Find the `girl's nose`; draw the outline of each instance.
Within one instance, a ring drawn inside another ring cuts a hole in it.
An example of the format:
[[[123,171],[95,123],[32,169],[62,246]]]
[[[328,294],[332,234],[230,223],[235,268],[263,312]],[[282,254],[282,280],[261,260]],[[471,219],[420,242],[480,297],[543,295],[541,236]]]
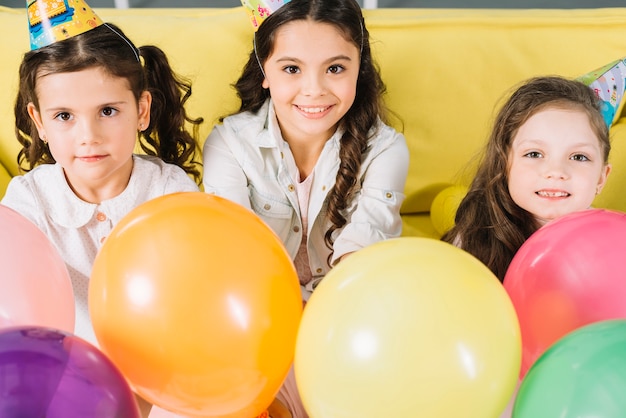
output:
[[[564,163],[555,161],[551,161],[546,164],[545,170],[545,174],[544,174],[546,178],[557,179],[564,179],[568,177],[567,169]]]
[[[302,85],[303,94],[309,96],[314,96],[323,95],[326,90],[324,79],[324,77],[316,73],[310,73],[303,78],[303,87]]]
[[[100,136],[98,125],[95,121],[89,120],[83,120],[80,125],[79,140],[81,144],[85,145],[97,142],[99,142]]]

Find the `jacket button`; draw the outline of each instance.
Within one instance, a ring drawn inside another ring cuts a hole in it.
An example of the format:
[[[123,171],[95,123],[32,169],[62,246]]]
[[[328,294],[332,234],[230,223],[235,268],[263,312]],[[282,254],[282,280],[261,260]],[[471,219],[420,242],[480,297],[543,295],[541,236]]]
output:
[[[96,216],[96,219],[101,222],[105,221],[107,218],[106,214],[102,213],[103,212],[98,212]]]
[[[264,206],[265,211],[266,210],[270,210],[271,209],[271,205],[266,203]]]
[[[387,199],[391,199],[393,196],[394,195],[390,192],[387,192],[385,195],[385,196]]]
[[[293,231],[297,233],[298,232],[300,231],[300,227],[296,225],[296,226],[293,227]]]
[[[322,272],[322,268],[317,268],[316,271],[316,273],[321,274]]]
[[[296,189],[295,188],[293,184],[289,184],[291,185],[288,185],[288,189],[291,193],[292,192]]]

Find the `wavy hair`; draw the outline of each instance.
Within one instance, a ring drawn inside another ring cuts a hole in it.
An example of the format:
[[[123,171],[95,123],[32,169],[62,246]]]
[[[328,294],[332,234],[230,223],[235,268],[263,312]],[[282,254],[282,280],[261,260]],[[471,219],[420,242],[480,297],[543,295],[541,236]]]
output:
[[[590,88],[581,82],[556,76],[530,78],[515,90],[499,111],[475,176],[456,213],[455,226],[443,236],[442,240],[459,246],[479,259],[502,281],[510,263],[520,247],[540,226],[532,214],[518,206],[512,199],[508,189],[509,158],[513,140],[520,127],[533,115],[546,108],[570,109],[583,112],[588,116],[591,127],[598,139],[602,148],[604,160],[607,164],[611,147],[609,139],[609,131],[600,111],[601,102]]]

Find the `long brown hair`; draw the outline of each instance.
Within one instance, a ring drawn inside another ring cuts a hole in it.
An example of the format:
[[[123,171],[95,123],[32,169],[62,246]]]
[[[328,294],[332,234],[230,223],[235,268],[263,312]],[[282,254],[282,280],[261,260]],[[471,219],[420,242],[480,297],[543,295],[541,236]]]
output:
[[[308,20],[330,24],[340,30],[361,52],[360,67],[356,89],[356,97],[352,106],[340,122],[344,132],[340,142],[340,165],[333,188],[329,192],[327,198],[327,217],[331,224],[325,235],[326,245],[332,250],[334,241],[333,234],[347,223],[344,212],[351,198],[359,187],[357,178],[371,133],[379,118],[385,122],[386,112],[382,99],[386,89],[372,57],[368,32],[358,3],[353,0],[292,0],[268,17],[259,27],[255,37],[255,46],[250,53],[248,61],[235,87],[241,101],[240,112],[248,111],[257,112],[269,97],[270,92],[262,87],[264,75],[260,67],[272,53],[276,31],[283,25],[296,20]]]
[[[590,124],[602,147],[604,160],[607,164],[610,150],[609,132],[600,111],[600,102],[593,91],[581,82],[556,76],[531,78],[517,88],[499,111],[476,174],[465,197],[458,208],[455,219],[455,226],[443,236],[442,240],[458,245],[484,263],[502,282],[512,259],[519,248],[540,226],[532,214],[518,206],[512,199],[508,189],[508,163],[513,140],[519,128],[534,114],[548,107],[553,107],[577,110],[585,112],[589,118]]]
[[[78,71],[96,67],[101,68],[113,76],[127,79],[137,101],[146,89],[152,96],[150,124],[139,136],[139,144],[146,154],[160,157],[166,162],[177,165],[193,176],[197,183],[201,183],[201,172],[196,157],[199,152],[197,139],[199,125],[203,122],[202,118],[191,119],[186,113],[185,104],[191,94],[191,83],[174,73],[164,52],[156,46],[142,46],[138,50],[117,26],[108,23],[81,34],[25,54],[19,70],[20,85],[14,108],[16,122],[15,129],[16,136],[22,147],[18,155],[18,164],[23,171],[29,171],[37,165],[55,163],[47,144],[40,140],[35,124],[28,115],[27,106],[30,101],[39,109],[36,91],[37,79],[43,75]],[[192,124],[192,133],[187,130],[186,123]],[[143,66],[138,57],[143,58]]]

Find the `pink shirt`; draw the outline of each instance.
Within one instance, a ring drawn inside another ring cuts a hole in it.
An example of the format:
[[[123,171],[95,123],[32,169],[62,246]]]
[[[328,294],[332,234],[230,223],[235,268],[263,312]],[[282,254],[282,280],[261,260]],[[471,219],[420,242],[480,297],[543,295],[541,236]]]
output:
[[[313,275],[309,263],[309,259],[307,249],[308,212],[308,208],[312,182],[313,176],[312,172],[304,181],[300,181],[299,174],[296,183],[296,190],[298,199],[303,231],[302,238],[294,262],[301,285],[305,285],[312,280]]]

